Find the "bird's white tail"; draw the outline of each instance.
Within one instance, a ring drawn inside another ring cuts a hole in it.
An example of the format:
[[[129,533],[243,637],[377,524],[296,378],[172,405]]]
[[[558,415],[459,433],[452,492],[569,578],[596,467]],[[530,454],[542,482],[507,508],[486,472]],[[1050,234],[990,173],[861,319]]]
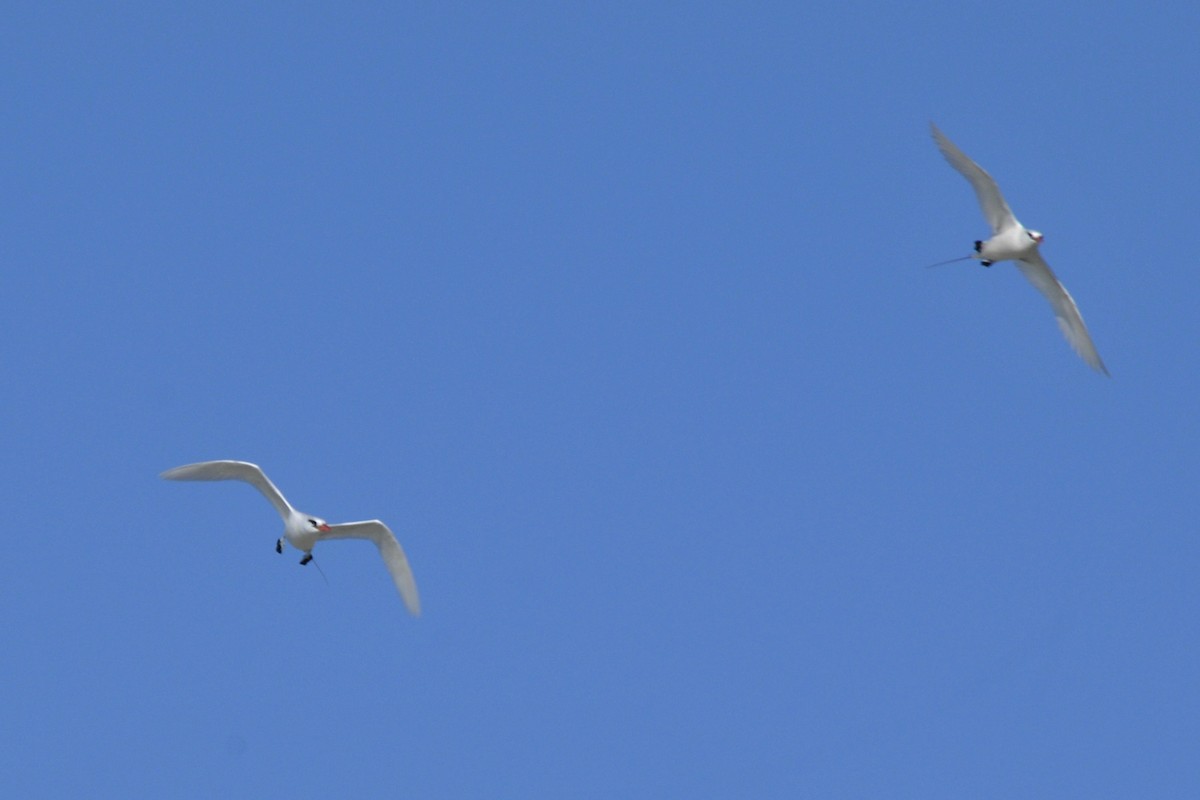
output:
[[[977,258],[975,254],[970,255],[932,264],[926,266],[926,268],[930,268]]]
[[[317,568],[327,586],[329,586],[329,582],[318,562],[313,558],[309,559]]]

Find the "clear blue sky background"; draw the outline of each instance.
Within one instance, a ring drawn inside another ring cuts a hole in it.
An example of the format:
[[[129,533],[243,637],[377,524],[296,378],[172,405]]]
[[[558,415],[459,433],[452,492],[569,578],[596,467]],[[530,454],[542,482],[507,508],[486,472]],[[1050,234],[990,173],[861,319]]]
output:
[[[1193,4],[1008,3],[452,4],[25,4],[9,7],[0,37],[4,542],[0,662],[0,785],[10,797],[1136,797],[1200,796],[1200,624],[1196,341],[1200,9]],[[1011,265],[921,267],[962,254],[987,230],[967,183],[945,163],[927,134],[930,119],[997,178],[1021,221],[1048,234],[1042,252],[1077,299],[1113,379],[1096,375],[1068,349],[1045,303]],[[339,521],[380,517],[400,535],[421,586],[425,616],[410,619],[369,543],[328,543],[315,552],[329,580],[272,550],[282,523],[248,486],[160,482],[163,468],[218,457],[259,462],[298,508]]]

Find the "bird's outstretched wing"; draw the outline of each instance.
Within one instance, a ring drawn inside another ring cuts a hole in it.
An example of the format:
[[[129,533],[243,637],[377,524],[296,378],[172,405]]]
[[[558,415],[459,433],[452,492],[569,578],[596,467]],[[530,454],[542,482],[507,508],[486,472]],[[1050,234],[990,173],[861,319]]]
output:
[[[1019,224],[1003,197],[995,181],[986,171],[967,156],[944,135],[932,122],[930,125],[933,137],[938,147],[948,162],[970,182],[976,194],[984,215],[994,235]]]
[[[228,460],[220,460],[195,463],[177,467],[161,473],[160,477],[169,480],[207,481],[230,480],[239,480],[249,483],[260,491],[274,506],[282,518],[286,521],[293,510],[281,493],[258,466],[247,462]]]
[[[367,539],[375,543],[408,610],[415,616],[420,615],[420,603],[416,583],[406,556],[396,537],[384,523],[378,520],[370,520],[332,525],[329,530],[318,535],[318,541],[337,538],[360,538]]]
[[[1094,369],[1107,376],[1109,373],[1102,361],[1088,331],[1081,315],[1073,299],[1042,257],[1035,250],[1032,256],[1016,261],[1017,266],[1025,276],[1049,302],[1053,309],[1060,327],[1067,340],[1078,355]]]

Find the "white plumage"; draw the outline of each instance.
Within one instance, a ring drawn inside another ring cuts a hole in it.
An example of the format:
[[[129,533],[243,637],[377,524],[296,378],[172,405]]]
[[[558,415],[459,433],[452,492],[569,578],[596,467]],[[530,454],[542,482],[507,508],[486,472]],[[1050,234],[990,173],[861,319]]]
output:
[[[277,488],[257,465],[243,461],[220,460],[189,464],[165,471],[161,475],[163,479],[198,481],[239,480],[254,486],[270,501],[285,522],[284,535],[277,543],[277,551],[281,553],[283,539],[306,554],[300,563],[305,564],[312,559],[311,551],[317,541],[342,538],[357,538],[370,540],[376,545],[407,608],[414,615],[420,615],[420,602],[415,580],[403,549],[390,529],[379,520],[353,522],[330,525],[323,519],[305,514],[292,507]]]
[[[989,240],[976,242],[976,252],[972,257],[981,260],[987,266],[996,261],[1013,260],[1024,275],[1050,303],[1060,328],[1075,352],[1092,367],[1105,375],[1109,374],[1101,359],[1075,302],[1040,254],[1038,248],[1044,237],[1040,232],[1027,229],[1017,220],[1004,199],[994,179],[981,167],[968,157],[931,123],[932,134],[936,144],[949,163],[968,180],[974,190],[993,235]]]

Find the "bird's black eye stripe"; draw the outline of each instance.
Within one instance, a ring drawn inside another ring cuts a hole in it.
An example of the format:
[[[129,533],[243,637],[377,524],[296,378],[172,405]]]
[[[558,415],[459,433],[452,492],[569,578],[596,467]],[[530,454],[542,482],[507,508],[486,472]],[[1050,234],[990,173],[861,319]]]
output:
[[[308,519],[308,521],[311,525],[316,526],[317,524],[315,520],[313,519]]]

